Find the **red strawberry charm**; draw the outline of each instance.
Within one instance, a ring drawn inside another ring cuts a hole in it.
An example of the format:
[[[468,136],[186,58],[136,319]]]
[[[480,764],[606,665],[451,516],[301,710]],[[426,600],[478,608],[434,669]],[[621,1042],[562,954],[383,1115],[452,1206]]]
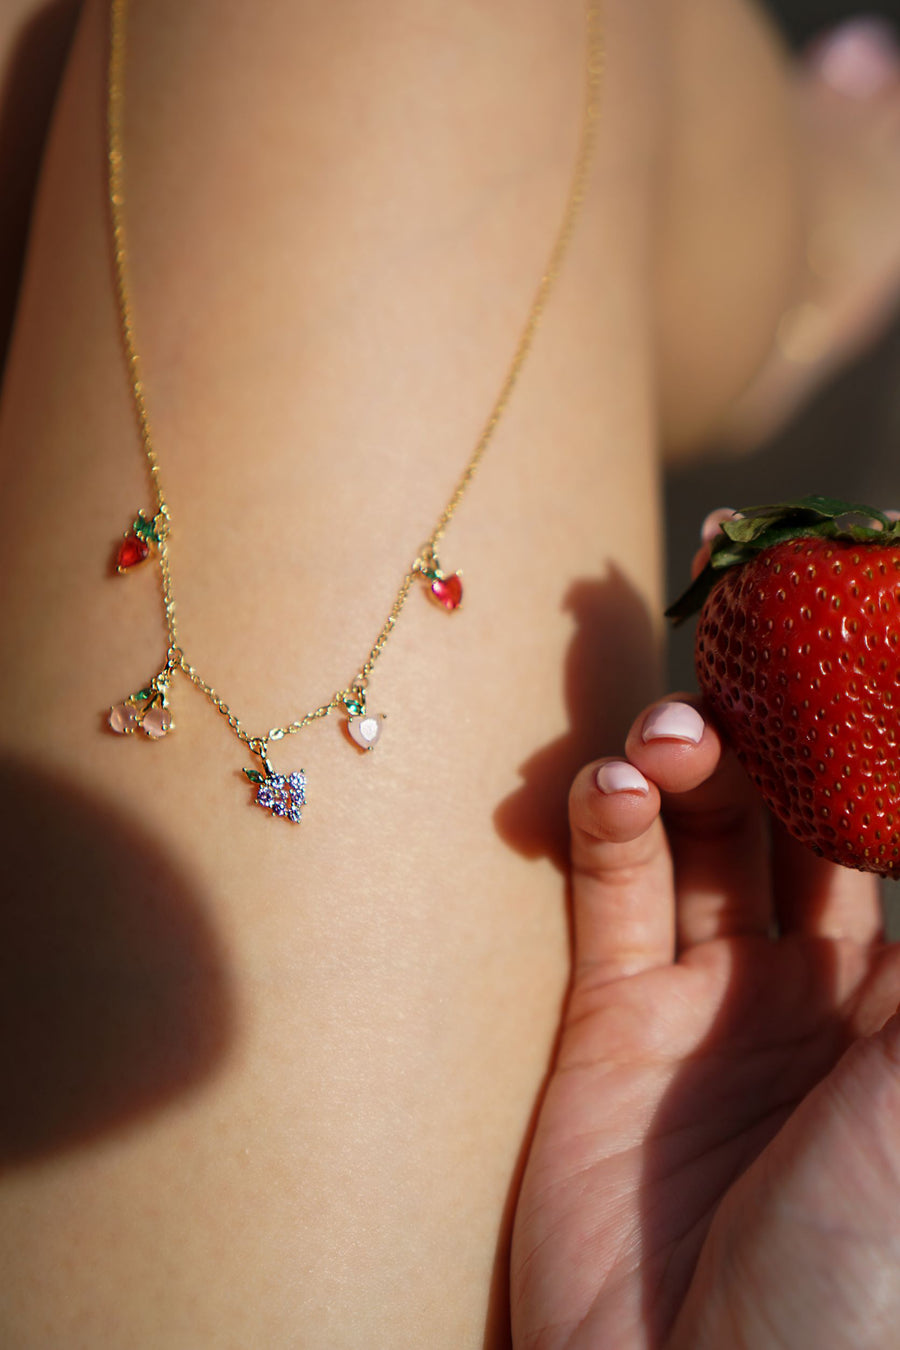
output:
[[[146,559],[150,554],[150,546],[146,541],[138,536],[131,535],[124,538],[118,547],[115,560],[116,570],[120,572],[130,569]]]
[[[117,548],[114,563],[117,572],[123,573],[137,566],[158,551],[165,530],[166,518],[164,512],[159,512],[155,517],[150,517],[140,510]]]
[[[462,582],[459,574],[455,573],[448,576],[435,577],[431,582],[430,593],[434,600],[448,610],[452,611],[458,608],[462,599]]]
[[[450,613],[460,607],[463,594],[462,576],[459,572],[447,573],[443,571],[433,553],[426,553],[424,562],[421,558],[415,568],[427,583],[429,596],[434,602]]]
[[[828,859],[852,868],[900,877],[900,524],[876,509],[810,496],[797,502],[745,510],[721,524],[708,564],[668,614],[677,623],[700,609],[695,649],[696,674],[708,707],[776,817],[797,838]]]

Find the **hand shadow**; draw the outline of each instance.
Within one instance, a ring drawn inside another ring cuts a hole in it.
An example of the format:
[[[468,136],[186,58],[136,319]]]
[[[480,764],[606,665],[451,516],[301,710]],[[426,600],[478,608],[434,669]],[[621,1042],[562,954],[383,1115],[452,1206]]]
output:
[[[572,583],[560,607],[574,616],[575,630],[566,655],[564,678],[569,727],[567,733],[537,751],[518,768],[524,784],[500,803],[493,817],[501,838],[527,858],[548,858],[562,871],[569,869],[568,796],[574,775],[591,758],[620,750],[634,714],[659,691],[660,645],[644,599],[626,577],[612,564],[603,579],[582,579]],[[543,1087],[537,1096],[508,1192],[492,1281],[489,1316],[483,1346],[498,1350],[510,1346],[508,1327],[509,1240],[519,1188],[543,1094]]]
[[[577,771],[592,758],[621,751],[629,724],[641,707],[659,692],[660,665],[659,640],[643,597],[621,571],[611,564],[604,579],[580,579],[571,585],[561,607],[574,615],[575,631],[567,653],[565,665],[565,692],[569,723],[568,732],[537,751],[518,768],[524,784],[499,804],[493,818],[501,838],[527,858],[548,858],[561,870],[567,869],[569,852],[567,806],[569,789]]]
[[[224,960],[203,902],[195,887],[147,834],[106,801],[44,769],[0,758],[0,828],[3,883],[0,893],[0,1164],[12,1165],[71,1147],[154,1111],[206,1078],[220,1061],[231,1036],[232,1009]]]

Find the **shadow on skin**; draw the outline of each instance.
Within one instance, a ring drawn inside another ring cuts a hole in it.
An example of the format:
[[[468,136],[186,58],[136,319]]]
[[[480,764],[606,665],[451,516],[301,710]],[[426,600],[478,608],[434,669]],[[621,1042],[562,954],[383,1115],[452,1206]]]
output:
[[[0,762],[3,880],[0,902],[0,1164],[11,1165],[72,1147],[157,1110],[209,1076],[220,1062],[231,1038],[232,1010],[225,964],[201,896],[153,840],[107,802],[50,774],[4,757]]]
[[[524,785],[500,803],[494,817],[499,835],[526,858],[550,858],[563,873],[569,869],[568,794],[575,775],[589,758],[620,750],[636,709],[658,692],[658,643],[644,599],[619,570],[611,566],[603,580],[580,580],[572,584],[561,606],[575,617],[575,630],[566,655],[564,674],[569,732],[535,752],[519,769]],[[506,1199],[491,1284],[488,1318],[482,1350],[505,1350],[510,1346],[509,1315],[509,1254],[511,1229],[521,1182],[550,1069],[533,1107]],[[549,1061],[555,1061],[556,1044]]]
[[[566,656],[564,677],[569,726],[567,733],[540,749],[518,768],[524,784],[500,803],[493,818],[499,834],[513,849],[529,858],[549,858],[562,872],[568,868],[569,850],[567,808],[569,788],[577,772],[591,758],[620,751],[634,713],[659,692],[658,639],[643,598],[619,569],[610,566],[603,580],[578,580],[568,590],[561,608],[574,616],[575,631]]]

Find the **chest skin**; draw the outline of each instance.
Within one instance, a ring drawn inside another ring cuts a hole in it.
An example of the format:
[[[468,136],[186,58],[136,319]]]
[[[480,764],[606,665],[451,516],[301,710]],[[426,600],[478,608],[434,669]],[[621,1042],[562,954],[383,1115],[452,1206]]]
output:
[[[306,769],[308,805],[296,829],[256,809],[241,769],[253,763],[212,706],[183,680],[172,688],[173,732],[160,743],[103,732],[103,711],[146,682],[165,655],[158,582],[150,564],[123,578],[106,574],[114,544],[148,494],[118,340],[103,208],[101,14],[87,10],[57,113],[3,408],[4,526],[0,547],[8,663],[1,688],[7,829],[22,906],[11,913],[21,1064],[35,1086],[9,1130],[0,1203],[0,1329],[16,1345],[124,1343],[287,1346],[368,1344],[474,1346],[505,1323],[504,1215],[568,978],[564,799],[577,766],[616,745],[629,716],[656,688],[656,488],[645,267],[650,107],[630,20],[617,16],[608,34],[616,52],[592,188],[566,267],[497,437],[442,545],[441,562],[464,573],[465,604],[451,615],[413,594],[371,679],[369,709],[388,714],[376,750],[363,755],[330,718],[276,747],[276,767]],[[512,33],[502,5],[410,22],[404,7],[268,15],[249,33],[238,6],[218,16],[168,5],[134,13],[127,117],[130,271],[138,344],[172,520],[171,564],[186,655],[255,731],[301,716],[347,682],[375,639],[404,572],[450,495],[499,390],[561,213],[578,129],[582,12],[535,7]]]

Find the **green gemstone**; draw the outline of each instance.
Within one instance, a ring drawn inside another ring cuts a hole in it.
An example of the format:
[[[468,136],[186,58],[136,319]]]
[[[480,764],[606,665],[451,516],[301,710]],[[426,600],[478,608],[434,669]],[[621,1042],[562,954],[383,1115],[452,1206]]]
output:
[[[262,784],[264,781],[264,776],[257,771],[250,769],[244,769],[243,772],[250,782],[257,784]]]
[[[160,540],[153,520],[149,519],[140,513],[133,523],[133,532],[147,541],[151,542],[158,545]]]
[[[139,691],[132,696],[133,700],[144,701],[150,699],[154,691],[149,687]]]
[[[362,705],[358,701],[350,699],[345,699],[344,702],[346,710],[350,716],[361,716],[364,710]]]

